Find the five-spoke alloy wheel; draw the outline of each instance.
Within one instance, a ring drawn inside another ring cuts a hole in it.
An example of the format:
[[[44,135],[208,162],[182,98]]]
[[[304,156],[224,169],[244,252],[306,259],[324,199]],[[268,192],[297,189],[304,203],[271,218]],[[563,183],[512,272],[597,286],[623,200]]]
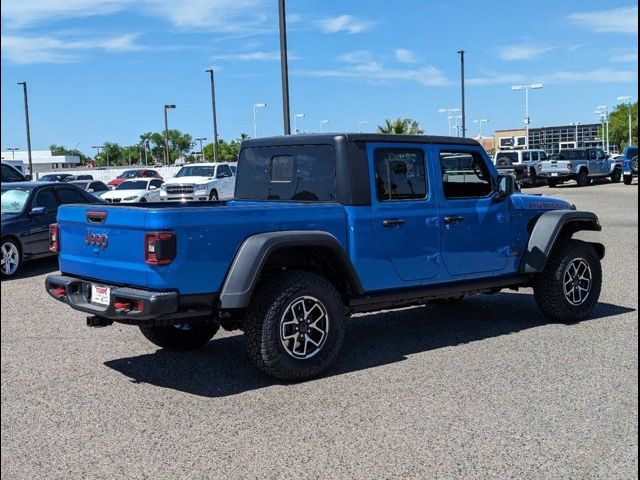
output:
[[[3,277],[10,277],[16,274],[21,264],[21,255],[19,247],[14,240],[8,239],[7,240],[3,240],[0,249],[1,272]]]

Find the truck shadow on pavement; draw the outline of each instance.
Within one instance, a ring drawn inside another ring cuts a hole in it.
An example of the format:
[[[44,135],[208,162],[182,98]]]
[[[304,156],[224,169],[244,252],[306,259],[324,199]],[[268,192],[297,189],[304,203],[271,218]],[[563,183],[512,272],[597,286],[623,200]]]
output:
[[[14,276],[7,278],[2,278],[2,282],[8,282],[47,274],[57,272],[59,268],[57,256],[35,260],[31,262],[25,262]]]
[[[368,369],[405,360],[410,355],[516,333],[529,329],[552,325],[538,310],[531,294],[502,293],[491,297],[474,297],[454,306],[429,306],[357,316],[349,322],[343,350],[337,362],[322,378]],[[108,361],[105,365],[129,377],[133,382],[154,385],[206,397],[223,397],[286,383],[264,375],[251,364],[246,353],[244,339],[240,334],[212,340],[203,350],[178,354],[160,349],[154,353]],[[633,309],[600,302],[589,321],[606,318],[634,311]],[[555,324],[559,328],[577,328],[579,324]]]

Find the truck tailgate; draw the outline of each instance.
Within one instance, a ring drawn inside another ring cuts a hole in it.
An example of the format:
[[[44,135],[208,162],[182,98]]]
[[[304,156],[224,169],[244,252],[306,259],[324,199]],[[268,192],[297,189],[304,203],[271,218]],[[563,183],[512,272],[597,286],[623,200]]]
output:
[[[572,165],[572,161],[560,160],[554,160],[542,162],[542,173],[545,174],[560,173],[567,174],[571,172]]]
[[[62,206],[58,214],[59,232],[61,249],[59,258],[60,268],[63,273],[71,272],[76,275],[88,278],[98,278],[104,282],[110,282],[142,287],[148,287],[147,275],[151,267],[144,262],[144,233],[150,230],[146,228],[148,211],[141,209],[126,209],[89,206]],[[98,219],[104,214],[103,221]]]

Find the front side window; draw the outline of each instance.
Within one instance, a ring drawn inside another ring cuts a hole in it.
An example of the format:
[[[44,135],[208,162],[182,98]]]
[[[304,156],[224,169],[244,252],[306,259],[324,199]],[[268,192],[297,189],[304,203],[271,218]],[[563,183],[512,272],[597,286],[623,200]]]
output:
[[[219,166],[218,167],[217,174],[217,178],[228,178],[232,176],[232,174],[231,170],[228,165],[221,165]]]
[[[442,151],[440,154],[440,163],[443,180],[444,194],[449,199],[481,198],[489,196],[493,190],[493,184],[490,172],[486,164],[482,155],[478,152],[470,152]]]
[[[309,202],[331,202],[336,200],[336,188],[335,184],[336,170],[334,149],[329,145],[308,145],[306,146],[265,147],[246,148],[242,150],[238,167],[240,171],[237,178],[236,191],[236,199],[247,200],[296,201]]]
[[[376,192],[378,200],[385,201],[412,200],[423,199],[427,197],[427,187],[424,152],[418,149],[383,148],[374,151]]]
[[[78,192],[66,188],[58,190],[58,195],[60,199],[60,204],[66,204],[85,203],[86,201],[82,195]]]
[[[49,188],[38,191],[35,198],[32,208],[41,207],[45,207],[48,213],[52,213],[57,211],[58,207],[58,203],[54,192],[52,188]]]

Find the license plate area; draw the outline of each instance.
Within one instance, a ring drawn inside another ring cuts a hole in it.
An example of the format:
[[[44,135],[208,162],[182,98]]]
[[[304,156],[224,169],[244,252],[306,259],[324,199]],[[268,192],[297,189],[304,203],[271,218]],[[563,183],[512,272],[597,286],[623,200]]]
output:
[[[556,172],[553,172],[551,175],[554,177],[556,177],[560,175]]]
[[[111,288],[109,287],[95,284],[91,284],[91,303],[102,306],[109,306],[111,298]]]

